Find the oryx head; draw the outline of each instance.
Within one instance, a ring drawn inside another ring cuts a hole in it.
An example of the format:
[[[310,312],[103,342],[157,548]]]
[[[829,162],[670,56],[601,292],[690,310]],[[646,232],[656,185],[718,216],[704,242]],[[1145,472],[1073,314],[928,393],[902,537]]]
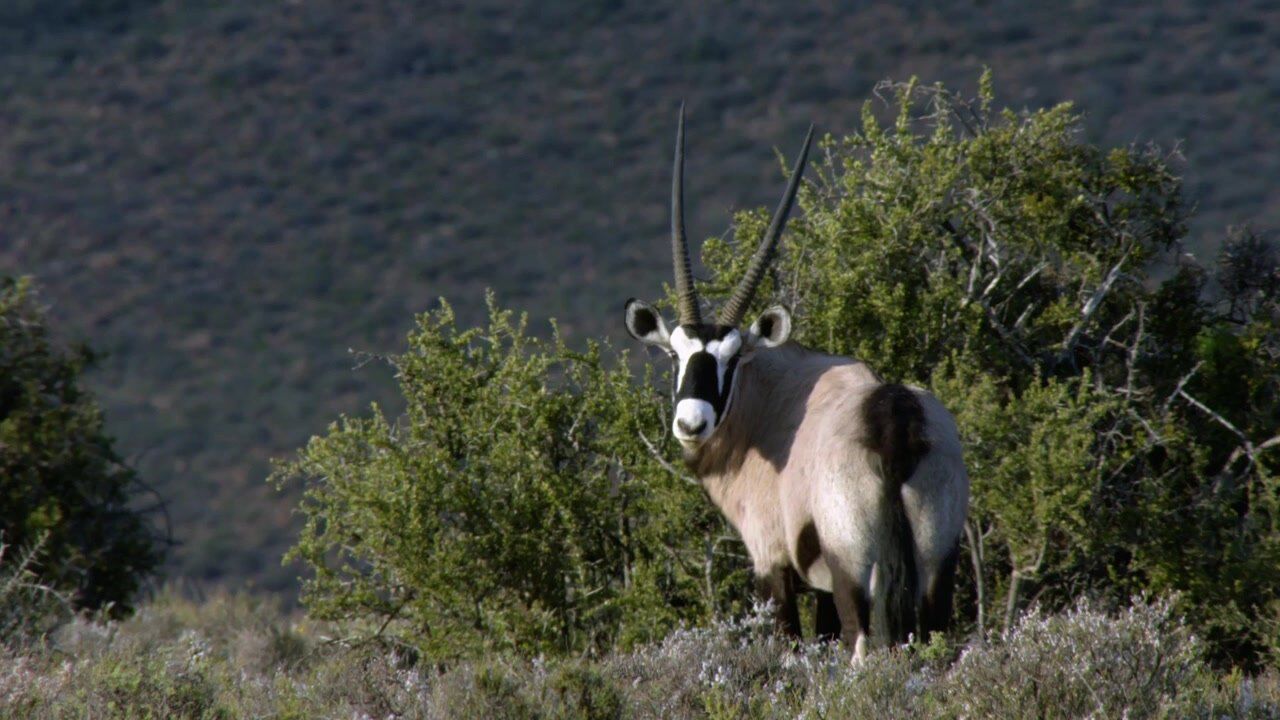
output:
[[[710,437],[726,414],[735,394],[737,371],[759,349],[777,346],[787,341],[791,327],[790,314],[779,305],[765,311],[748,329],[740,328],[744,314],[768,266],[796,196],[814,130],[811,126],[793,170],[788,187],[741,281],[714,323],[703,322],[693,281],[683,219],[684,112],[682,106],[678,127],[672,185],[672,245],[680,322],[671,330],[653,307],[634,298],[627,301],[625,310],[627,331],[638,340],[665,350],[675,363],[672,432],[687,450],[695,450]]]

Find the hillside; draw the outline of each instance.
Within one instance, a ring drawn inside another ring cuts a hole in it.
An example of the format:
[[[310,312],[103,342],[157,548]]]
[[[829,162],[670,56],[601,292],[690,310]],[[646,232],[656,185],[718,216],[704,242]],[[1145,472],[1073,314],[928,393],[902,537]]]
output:
[[[810,121],[835,134],[851,130],[877,79],[913,75],[971,89],[982,65],[994,67],[1002,103],[1033,108],[1071,98],[1087,114],[1090,139],[1112,144],[1156,142],[1184,151],[1188,193],[1200,206],[1192,235],[1195,248],[1211,252],[1229,222],[1270,229],[1280,221],[1280,119],[1268,111],[1280,97],[1280,4],[1175,2],[1136,7],[1085,0],[1064,11],[1028,10],[1009,0],[958,4],[944,11],[906,4],[819,5],[799,11],[781,3],[525,2],[412,3],[406,0],[282,3],[127,0],[21,0],[0,10],[0,271],[35,274],[61,328],[109,354],[92,379],[121,447],[168,499],[177,538],[170,569],[187,577],[293,592],[293,571],[279,568],[279,554],[292,541],[294,499],[264,485],[269,458],[286,455],[337,416],[392,397],[386,366],[347,352],[397,350],[414,314],[446,295],[467,319],[479,318],[484,288],[493,287],[504,305],[528,308],[537,321],[555,315],[569,336],[622,338],[618,309],[629,294],[655,294],[670,268],[665,243],[667,176],[676,104],[689,101],[689,228],[696,237],[722,233],[732,209],[772,202],[781,184],[774,148],[790,152]]]

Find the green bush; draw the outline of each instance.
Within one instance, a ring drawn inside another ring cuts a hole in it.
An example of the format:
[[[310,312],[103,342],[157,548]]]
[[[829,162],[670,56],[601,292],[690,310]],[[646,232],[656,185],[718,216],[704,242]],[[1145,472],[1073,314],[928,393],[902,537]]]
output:
[[[881,123],[868,105],[860,132],[825,142],[825,161],[811,171],[770,285],[758,295],[757,306],[783,301],[798,312],[797,337],[811,346],[864,359],[888,378],[929,386],[956,415],[964,438],[973,498],[959,613],[987,629],[1010,626],[1030,597],[1052,607],[1067,607],[1083,592],[1123,601],[1135,592],[1178,593],[1181,608],[1208,637],[1218,661],[1253,662],[1278,648],[1280,454],[1270,449],[1280,443],[1280,283],[1275,246],[1244,232],[1229,237],[1219,263],[1206,265],[1180,252],[1186,226],[1179,182],[1166,156],[1153,148],[1099,148],[1081,140],[1080,116],[1067,104],[1031,113],[993,112],[989,76],[984,76],[979,99],[968,101],[937,87],[886,84],[881,91],[897,99],[890,124]],[[740,214],[734,238],[707,242],[703,256],[719,294],[734,284],[768,216],[759,211]]]
[[[117,615],[126,611],[141,582],[157,567],[162,555],[147,516],[133,505],[141,491],[135,475],[114,452],[96,401],[80,386],[80,375],[94,358],[87,349],[62,350],[50,338],[44,314],[35,303],[29,279],[0,278],[0,542],[11,548],[30,549],[39,546],[39,554],[20,570],[32,583],[68,596],[76,609],[106,609]]]
[[[408,406],[402,421],[390,421],[377,406],[367,418],[344,418],[274,473],[278,482],[307,478],[302,536],[289,557],[303,560],[315,574],[304,583],[303,601],[317,618],[365,621],[367,634],[410,645],[435,657],[475,655],[496,649],[560,652],[605,648],[660,637],[678,622],[697,622],[736,608],[747,585],[739,561],[725,557],[735,546],[719,541],[728,531],[698,489],[656,453],[670,454],[662,409],[648,383],[636,383],[623,359],[610,367],[596,345],[579,354],[556,339],[544,341],[527,336],[524,321],[492,306],[488,329],[459,331],[449,306],[420,316],[406,353],[391,359]]]

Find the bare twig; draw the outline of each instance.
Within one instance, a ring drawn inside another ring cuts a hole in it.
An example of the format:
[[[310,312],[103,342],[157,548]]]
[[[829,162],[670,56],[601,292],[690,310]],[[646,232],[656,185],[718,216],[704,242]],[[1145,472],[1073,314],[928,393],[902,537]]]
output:
[[[1145,333],[1145,303],[1138,303],[1138,321],[1133,343],[1129,351],[1127,361],[1126,384],[1130,400],[1132,400],[1134,379],[1139,352]]]
[[[1116,342],[1112,339],[1116,332],[1134,318],[1135,312],[1131,309],[1118,321],[1109,329],[1098,345],[1099,349],[1108,345],[1115,345],[1129,351],[1129,347]]]
[[[986,310],[988,320],[997,333],[1001,338],[1028,366],[1035,367],[1037,363],[1022,347],[1015,334],[1003,325],[999,320],[994,310],[983,301],[979,301],[980,305]]]
[[[1190,403],[1190,404],[1203,412],[1241,439],[1246,452],[1252,457],[1253,455],[1253,447],[1246,435],[1227,419],[1192,396],[1185,392],[1185,390],[1179,387],[1177,394]]]
[[[397,618],[401,612],[415,596],[414,592],[410,591],[403,599],[401,603],[390,613],[387,616],[373,636],[375,638],[381,638],[384,632],[391,622]]]
[[[971,137],[977,137],[978,134],[974,127],[961,113],[959,109],[953,108],[953,115],[961,124],[967,134]]]
[[[1164,438],[1152,428],[1148,421],[1139,413],[1131,408],[1127,411],[1132,419],[1136,420],[1148,434],[1151,440],[1148,448],[1155,445],[1161,445],[1165,444]]]
[[[1271,448],[1273,447],[1280,446],[1280,434],[1267,440],[1259,444],[1254,446],[1254,450],[1255,454]]]
[[[986,244],[979,244],[977,255],[973,261],[970,270],[966,291],[965,304],[973,299],[976,282],[981,270],[981,266],[985,257]]]
[[[1196,363],[1190,371],[1181,378],[1173,392],[1166,399],[1162,407],[1162,413],[1167,415],[1173,402],[1182,391],[1184,387],[1198,371],[1202,365],[1203,361]]]
[[[984,300],[989,297],[1001,280],[1002,280],[1004,271],[1002,267],[996,264],[997,270],[995,275],[983,290],[981,297]],[[993,263],[995,262],[993,254]]]
[[[1038,575],[1042,567],[1048,550],[1049,540],[1047,534],[1042,540],[1035,561],[1031,565],[1020,568],[1015,566],[1012,570],[1010,576],[1010,583],[1006,600],[1006,606],[1004,624],[1005,629],[1010,628],[1017,614],[1018,602],[1024,579],[1031,579]]]
[[[1223,472],[1228,469],[1243,455],[1249,456],[1251,468],[1256,462],[1256,456],[1265,450],[1280,445],[1280,436],[1275,436],[1257,445],[1252,445],[1247,442],[1236,448],[1231,454],[1223,466]]]
[[[1081,318],[1068,334],[1062,344],[1063,352],[1069,355],[1077,343],[1081,334],[1121,274],[1121,269],[1128,256],[1127,251],[1109,272],[1082,309]]]
[[[1037,303],[1031,303],[1026,307],[1015,321],[1013,326],[1013,330],[1021,332],[1032,313],[1040,307]]]
[[[963,525],[970,552],[970,558],[973,569],[976,588],[977,622],[978,636],[985,639],[985,587],[983,541],[983,535],[974,529],[974,525],[977,521],[971,518]]]
[[[1019,281],[1015,287],[1015,292],[1021,289],[1048,267],[1048,261],[1041,261],[1026,275]]]
[[[666,470],[674,476],[691,484],[700,485],[699,481],[680,471],[668,462],[657,448],[647,437],[642,431],[637,431],[637,434],[656,461]]]

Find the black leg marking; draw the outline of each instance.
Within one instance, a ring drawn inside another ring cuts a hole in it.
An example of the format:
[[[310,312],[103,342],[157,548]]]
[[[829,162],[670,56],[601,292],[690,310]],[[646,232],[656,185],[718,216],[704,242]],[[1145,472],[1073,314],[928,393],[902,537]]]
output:
[[[794,580],[794,571],[789,568],[773,569],[766,577],[758,577],[756,583],[758,595],[764,600],[771,600],[776,604],[775,631],[787,637],[798,639],[802,637]]]
[[[959,555],[959,543],[958,538],[955,544],[944,560],[936,574],[929,581],[929,585],[922,600],[922,630],[926,641],[932,632],[946,632],[949,628],[952,616],[955,579]]]
[[[798,571],[807,573],[810,568],[821,556],[821,544],[815,524],[810,520],[801,530],[797,537],[795,555]]]
[[[815,639],[821,642],[831,642],[836,641],[840,638],[841,625],[833,595],[829,592],[814,590],[816,600],[814,632]]]

